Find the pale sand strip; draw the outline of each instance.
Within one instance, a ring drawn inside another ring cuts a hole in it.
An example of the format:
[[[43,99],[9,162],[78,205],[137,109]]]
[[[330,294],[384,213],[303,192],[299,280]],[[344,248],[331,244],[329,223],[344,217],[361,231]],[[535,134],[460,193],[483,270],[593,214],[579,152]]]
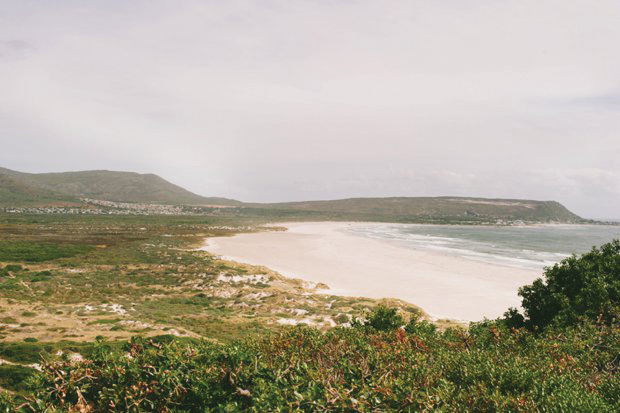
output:
[[[535,271],[514,268],[474,261],[450,255],[408,248],[382,241],[348,234],[342,230],[348,226],[370,224],[324,222],[280,224],[288,228],[287,232],[264,232],[208,239],[205,248],[210,252],[234,261],[265,266],[286,275],[310,281],[326,283],[331,288],[327,292],[337,295],[360,296],[375,298],[398,298],[419,306],[433,317],[473,321],[500,316],[510,306],[519,307],[520,301],[517,292],[518,287],[530,283],[541,274]]]

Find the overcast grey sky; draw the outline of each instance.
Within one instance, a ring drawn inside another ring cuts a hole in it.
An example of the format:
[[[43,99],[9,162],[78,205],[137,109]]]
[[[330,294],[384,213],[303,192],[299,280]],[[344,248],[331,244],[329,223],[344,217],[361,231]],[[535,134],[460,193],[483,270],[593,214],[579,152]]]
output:
[[[109,169],[156,173],[199,194],[231,197],[247,201],[276,201],[371,196],[421,196],[444,195],[555,199],[585,217],[620,217],[620,1],[569,0],[283,1],[71,1],[0,0],[0,166],[30,172]]]

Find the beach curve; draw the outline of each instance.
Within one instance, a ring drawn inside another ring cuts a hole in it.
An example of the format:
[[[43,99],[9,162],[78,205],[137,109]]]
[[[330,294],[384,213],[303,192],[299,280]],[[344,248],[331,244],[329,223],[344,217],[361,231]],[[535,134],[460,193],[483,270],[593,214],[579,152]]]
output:
[[[213,254],[222,256],[229,260],[267,267],[284,275],[308,281],[327,284],[330,288],[326,293],[347,296],[362,296],[372,298],[398,298],[420,307],[434,318],[470,321],[499,317],[510,307],[519,307],[520,301],[517,292],[519,287],[530,283],[540,275],[538,271],[505,266],[472,260],[439,252],[411,248],[380,240],[355,235],[345,231],[357,225],[383,225],[379,224],[347,222],[278,223],[288,231],[269,231],[243,234],[227,237],[208,238],[203,249]]]

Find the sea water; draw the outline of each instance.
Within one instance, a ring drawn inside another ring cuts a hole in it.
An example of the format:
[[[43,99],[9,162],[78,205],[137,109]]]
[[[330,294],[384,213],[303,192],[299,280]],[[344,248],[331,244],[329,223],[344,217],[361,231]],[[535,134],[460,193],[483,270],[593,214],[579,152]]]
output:
[[[524,226],[473,226],[441,225],[389,224],[371,224],[362,226],[354,226],[345,230],[352,234],[391,242],[407,247],[441,252],[473,260],[514,267],[541,270],[546,266],[550,266],[573,254],[588,252],[594,246],[599,246],[614,239],[620,239],[620,225],[546,225]]]

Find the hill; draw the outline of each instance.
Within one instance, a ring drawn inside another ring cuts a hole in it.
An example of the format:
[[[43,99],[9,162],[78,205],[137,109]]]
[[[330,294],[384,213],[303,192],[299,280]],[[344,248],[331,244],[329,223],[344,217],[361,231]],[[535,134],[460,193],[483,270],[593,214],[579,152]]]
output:
[[[73,197],[49,190],[20,178],[16,172],[0,168],[0,205],[17,206],[39,204],[67,203],[78,201]]]
[[[75,202],[82,198],[121,202],[152,203],[178,205],[238,205],[238,201],[223,198],[205,197],[195,194],[167,181],[156,175],[102,170],[54,173],[42,173],[36,174],[19,172],[0,168],[0,204],[15,206],[26,204],[43,204],[51,202]]]
[[[379,198],[355,198],[334,200],[276,203],[245,203],[225,198],[205,197],[195,194],[156,175],[102,170],[54,173],[24,173],[0,168],[0,206],[34,206],[75,203],[83,198],[119,202],[178,205],[212,205],[237,207],[225,213],[272,220],[287,219],[310,220],[355,220],[399,222],[456,223],[492,223],[500,221],[549,222],[576,223],[585,221],[556,201],[454,197],[401,197]]]
[[[520,220],[531,222],[579,222],[584,221],[559,203],[554,201],[544,201],[509,199],[497,199],[454,197],[393,197],[389,198],[355,198],[336,200],[298,202],[267,204],[245,204],[250,207],[267,209],[284,213],[302,213],[319,217],[329,216],[335,219],[370,219],[387,220],[399,222],[420,221],[493,221],[501,220],[512,221]]]

